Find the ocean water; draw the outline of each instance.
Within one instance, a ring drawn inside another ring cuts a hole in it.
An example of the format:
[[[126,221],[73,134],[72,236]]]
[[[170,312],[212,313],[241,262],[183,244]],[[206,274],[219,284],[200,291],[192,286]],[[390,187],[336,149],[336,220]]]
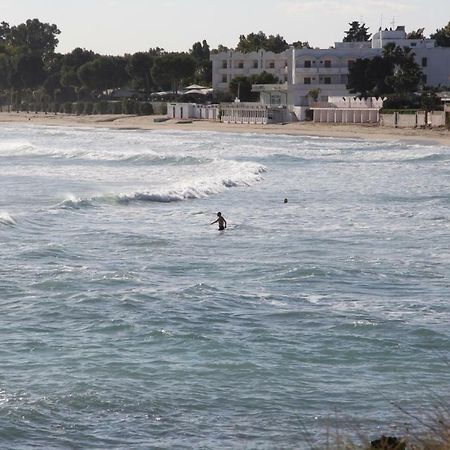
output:
[[[450,361],[450,147],[309,137],[164,131],[130,131],[1,125],[0,136],[0,448],[145,449],[309,448],[312,442],[321,446],[330,433],[378,437],[384,433],[400,433],[411,419],[404,411],[422,417],[424,412],[448,401]],[[219,210],[229,222],[226,232],[218,232],[214,221]]]

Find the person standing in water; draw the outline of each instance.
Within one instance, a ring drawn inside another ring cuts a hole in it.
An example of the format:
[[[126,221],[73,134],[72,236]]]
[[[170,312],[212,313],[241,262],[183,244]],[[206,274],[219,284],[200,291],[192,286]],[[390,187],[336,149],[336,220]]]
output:
[[[217,229],[220,231],[224,230],[227,226],[227,223],[225,219],[222,215],[221,212],[218,212],[217,215],[218,218],[215,221],[211,222],[211,225],[215,223],[218,223],[219,228]]]

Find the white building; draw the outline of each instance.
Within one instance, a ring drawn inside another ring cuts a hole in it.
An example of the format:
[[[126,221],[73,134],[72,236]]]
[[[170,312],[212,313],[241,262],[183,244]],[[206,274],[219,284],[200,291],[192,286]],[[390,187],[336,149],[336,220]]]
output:
[[[211,55],[211,60],[213,64],[212,85],[213,89],[217,91],[228,91],[231,80],[239,76],[247,76],[258,75],[265,71],[277,77],[282,82],[288,82],[288,61],[286,52],[278,54],[261,50],[262,51],[247,53],[249,54],[233,51],[229,51]]]
[[[273,85],[266,91],[261,86],[254,90],[261,92],[261,97],[266,104],[272,101],[276,104],[284,101],[291,106],[306,106],[316,101],[327,101],[329,97],[346,97],[351,95],[346,88],[350,65],[358,59],[371,58],[382,54],[384,46],[389,43],[413,49],[416,61],[423,69],[426,84],[430,86],[450,85],[450,48],[436,47],[433,39],[408,39],[404,26],[399,26],[395,30],[387,29],[376,32],[371,42],[338,42],[330,49],[289,49],[279,54],[262,51],[246,54],[240,52],[230,51],[212,55],[213,69],[213,88],[218,91],[228,91],[231,80],[237,76],[248,76],[266,71],[278,77],[282,86]]]

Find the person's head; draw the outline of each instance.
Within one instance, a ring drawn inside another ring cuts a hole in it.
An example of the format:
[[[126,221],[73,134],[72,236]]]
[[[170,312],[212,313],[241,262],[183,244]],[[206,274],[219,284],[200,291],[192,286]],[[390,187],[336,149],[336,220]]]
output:
[[[221,212],[218,212],[217,215],[219,218],[221,216]]]

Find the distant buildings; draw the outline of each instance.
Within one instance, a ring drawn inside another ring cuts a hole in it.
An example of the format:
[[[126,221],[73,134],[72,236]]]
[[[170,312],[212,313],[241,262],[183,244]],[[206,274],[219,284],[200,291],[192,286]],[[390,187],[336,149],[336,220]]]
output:
[[[394,30],[390,29],[380,30],[374,34],[371,42],[336,42],[334,46],[328,49],[297,49],[291,48],[280,54],[262,51],[247,54],[231,51],[211,55],[213,66],[213,88],[217,91],[228,91],[232,79],[238,76],[248,76],[265,71],[274,75],[280,80],[280,85],[259,85],[254,88],[261,93],[262,102],[266,104],[298,106],[307,106],[315,102],[326,102],[329,97],[345,97],[351,95],[346,88],[350,65],[358,59],[375,57],[382,54],[384,45],[391,43],[403,47],[409,47],[413,49],[416,61],[422,68],[427,86],[450,86],[450,48],[436,47],[434,39],[408,39],[405,27],[399,26]]]

